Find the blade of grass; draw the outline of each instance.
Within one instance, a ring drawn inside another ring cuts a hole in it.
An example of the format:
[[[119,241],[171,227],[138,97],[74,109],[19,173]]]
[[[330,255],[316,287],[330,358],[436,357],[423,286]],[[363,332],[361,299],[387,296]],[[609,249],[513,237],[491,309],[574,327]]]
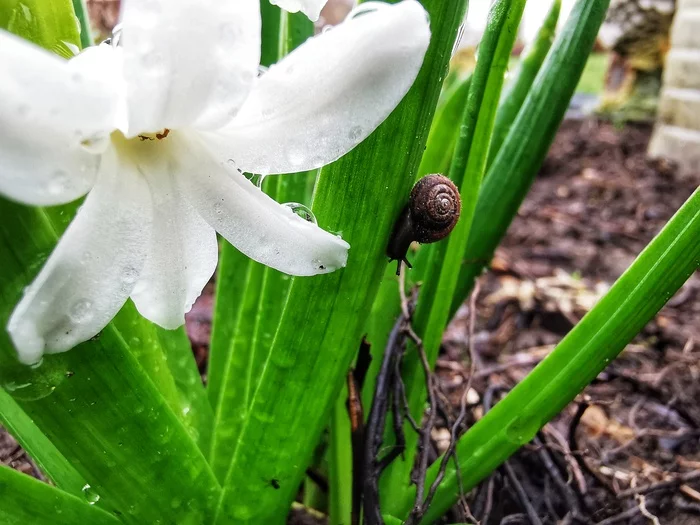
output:
[[[245,256],[226,241],[220,240],[220,254],[217,272],[211,336],[207,370],[207,397],[214,413],[217,412],[231,347],[231,342],[237,323],[241,301],[247,282],[246,276],[252,263],[250,259]]]
[[[468,243],[463,254],[462,264],[450,311],[452,316],[469,294],[475,279],[489,262],[495,250],[510,224],[529,189],[539,168],[544,160],[564,116],[586,63],[608,5],[609,0],[595,0],[587,2],[577,2],[538,75],[502,147],[491,165],[479,195]]]
[[[487,167],[490,166],[501,147],[513,123],[553,43],[561,8],[561,0],[555,0],[552,5],[542,25],[530,47],[526,50],[513,79],[504,91],[497,113]]]
[[[72,0],[76,17],[79,22],[80,43],[82,50],[95,44],[94,43],[91,30],[89,14],[87,8],[85,0]]]
[[[471,226],[477,197],[485,169],[496,112],[505,74],[524,8],[526,0],[500,0],[491,7],[488,25],[479,48],[479,59],[473,74],[469,94],[463,116],[459,137],[450,169],[450,177],[459,185],[462,202],[462,212],[458,223],[446,243],[440,243],[430,248],[433,253],[429,265],[424,271],[424,283],[419,296],[414,321],[414,328],[423,340],[431,367],[436,360],[443,332],[449,319],[449,302],[443,299],[453,295],[461,262]],[[406,451],[403,458],[397,459],[386,471],[382,478],[380,487],[386,505],[384,510],[392,514],[410,477],[418,437],[407,424],[406,429]],[[410,410],[415,420],[419,421],[424,410],[426,394],[424,371],[416,351],[409,348],[403,369]]]
[[[212,505],[218,498],[220,490],[207,463],[179,420],[136,359],[132,356],[120,334],[110,324],[95,338],[66,353],[46,356],[41,367],[31,368],[19,364],[7,333],[0,330],[0,383],[24,411],[101,498],[98,505],[119,515],[124,523],[154,523],[160,520],[194,525],[212,520]],[[0,261],[3,271],[0,287],[0,326],[6,326],[10,312],[56,242],[55,232],[41,210],[0,200]]]
[[[353,499],[353,476],[358,474],[353,471],[353,453],[351,437],[351,425],[347,409],[347,404],[348,391],[346,386],[341,391],[333,409],[330,426],[328,459],[329,471],[329,525],[348,525],[352,524]]]
[[[86,484],[85,480],[47,438],[5,390],[0,387],[0,423],[12,434],[41,470],[57,487],[70,494],[77,496],[82,496],[82,489]]]
[[[444,95],[444,102],[437,107],[425,149],[418,172],[418,178],[429,174],[444,174],[448,173],[456,143],[459,135],[460,126],[470,89],[472,74],[456,79]]]
[[[700,188],[694,193],[599,302],[557,346],[553,352],[459,440],[457,450],[465,490],[469,490],[523,445],[529,442],[540,428],[558,413],[617,356],[634,337],[655,315],[700,265]],[[454,466],[450,465],[424,523],[432,523],[457,501],[458,490]],[[408,514],[412,498],[408,496],[403,500],[402,513]],[[439,464],[438,460],[430,469],[429,480],[435,479]]]
[[[191,344],[184,327],[174,330],[168,330],[155,326],[156,334],[167,358],[166,363],[174,380],[179,398],[179,407],[182,419],[190,435],[196,442],[203,453],[208,454],[211,444],[213,421],[213,412],[208,400],[192,351]]]
[[[433,38],[420,75],[408,95],[382,126],[357,148],[322,172],[316,187],[313,210],[321,225],[332,231],[340,231],[353,248],[346,268],[332,274],[293,280],[288,301],[253,400],[253,407],[245,421],[228,475],[216,523],[280,523],[284,518],[342,385],[350,363],[360,343],[362,329],[386,265],[385,250],[390,230],[414,179],[439,91],[438,80],[444,73],[457,29],[464,13],[463,2],[449,4],[440,0],[426,0],[424,4],[430,13]],[[269,482],[274,478],[280,488],[273,488]]]
[[[68,494],[21,473],[4,466],[0,466],[0,518],[0,522],[4,525],[74,525],[78,522],[93,525],[116,525],[120,523],[117,519],[106,512],[89,504],[85,500]]]

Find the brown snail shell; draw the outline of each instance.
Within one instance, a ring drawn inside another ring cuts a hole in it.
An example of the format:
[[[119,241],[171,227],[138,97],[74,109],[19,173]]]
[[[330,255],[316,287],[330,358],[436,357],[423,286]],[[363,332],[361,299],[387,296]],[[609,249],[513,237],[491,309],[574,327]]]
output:
[[[410,195],[409,201],[396,222],[387,249],[387,254],[390,259],[399,261],[397,276],[400,272],[400,267],[403,261],[411,269],[407,254],[410,244],[415,241],[424,244],[436,242],[445,238],[454,228],[458,221],[461,210],[461,201],[459,191],[452,181],[443,175],[433,174],[421,178],[414,186]]]

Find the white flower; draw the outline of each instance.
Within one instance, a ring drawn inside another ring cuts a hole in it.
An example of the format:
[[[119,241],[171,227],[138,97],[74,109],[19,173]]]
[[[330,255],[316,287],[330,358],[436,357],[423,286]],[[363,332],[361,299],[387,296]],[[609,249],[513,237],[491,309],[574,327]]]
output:
[[[8,329],[23,363],[37,362],[43,354],[65,351],[99,333],[131,296],[142,315],[165,328],[174,328],[184,323],[184,316],[214,271],[217,259],[216,231],[251,258],[291,275],[327,273],[345,265],[349,246],[339,238],[304,220],[266,196],[234,168],[253,173],[286,173],[314,169],[334,161],[367,137],[402,99],[417,75],[429,40],[428,17],[418,1],[410,0],[358,16],[312,39],[257,79],[260,50],[259,0],[125,0],[122,12],[122,45],[93,47],[67,62],[0,30],[0,194],[24,203],[44,206],[69,202],[89,192],[85,202],[44,267],[13,312]],[[304,6],[324,3],[307,1]]]
[[[271,3],[280,7],[285,10],[293,13],[301,11],[309,18],[313,21],[317,21],[321,11],[327,2],[329,0],[270,0]]]

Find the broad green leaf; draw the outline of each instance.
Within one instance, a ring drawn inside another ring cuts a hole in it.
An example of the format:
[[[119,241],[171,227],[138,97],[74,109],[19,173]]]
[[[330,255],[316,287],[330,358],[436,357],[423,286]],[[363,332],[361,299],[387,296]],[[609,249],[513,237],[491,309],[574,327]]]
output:
[[[79,24],[73,8],[72,0],[0,0],[0,27],[67,58],[77,53],[81,48]]]
[[[120,516],[124,523],[154,523],[158,520],[197,525],[212,519],[212,503],[216,501],[220,490],[206,461],[180,421],[113,326],[109,325],[95,338],[66,353],[46,356],[41,367],[31,368],[18,363],[6,330],[0,331],[0,384],[100,497],[100,506]],[[6,326],[10,312],[56,242],[55,233],[41,210],[22,206],[2,200],[0,206],[0,261],[3,271],[0,287],[0,326]]]
[[[513,80],[509,83],[502,96],[495,123],[489,155],[488,165],[489,167],[500,149],[542,65],[549,51],[554,40],[561,7],[561,0],[555,0],[552,5],[548,14],[534,41],[525,52],[516,72]]]
[[[700,265],[700,188],[694,193],[600,301],[557,346],[555,350],[482,419],[458,440],[457,452],[465,490],[469,490],[523,445],[529,442],[540,428],[557,414],[605,368],[655,315]],[[436,494],[433,505],[422,521],[426,524],[432,523],[457,501],[458,489],[454,466],[450,463],[445,479]],[[587,22],[586,12],[593,4],[588,0],[581,0],[574,12]],[[592,8],[600,17],[609,0],[601,0]],[[439,459],[430,469],[428,480],[435,479],[439,465]],[[402,510],[406,515],[410,507],[410,495],[404,499]]]
[[[556,40],[533,84],[503,145],[490,167],[479,195],[469,240],[463,255],[463,260],[449,315],[453,315],[469,294],[475,279],[489,262],[496,248],[505,234],[547,154],[567,110],[592,48],[599,26],[609,3],[603,0],[586,2],[579,1],[569,17],[565,27]]]
[[[525,0],[499,0],[492,6],[487,27],[479,48],[479,59],[473,74],[466,106],[464,110],[460,132],[449,173],[460,189],[462,208],[460,219],[447,241],[430,247],[431,256],[423,274],[423,281],[414,318],[414,328],[422,339],[429,362],[435,364],[443,332],[449,320],[450,303],[443,298],[453,297],[459,269],[466,245],[485,168],[499,99],[510,56],[525,5]],[[398,458],[383,475],[380,486],[386,506],[383,510],[395,515],[395,506],[409,479],[416,450],[417,436],[407,424],[405,458]],[[402,370],[411,412],[416,420],[420,420],[426,397],[424,372],[416,351],[410,347]]]
[[[430,13],[433,38],[417,81],[397,109],[366,141],[336,163],[322,170],[315,190],[313,210],[323,228],[341,233],[352,246],[347,267],[332,274],[293,280],[284,313],[254,396],[252,408],[246,418],[233,455],[216,523],[281,523],[296,493],[303,474],[341,388],[350,363],[360,344],[363,326],[386,266],[385,250],[390,231],[413,182],[439,93],[439,80],[444,74],[456,32],[464,13],[463,4],[446,3],[441,0],[426,0],[424,4]]]
[[[236,329],[238,317],[244,291],[247,284],[246,276],[252,261],[231,245],[226,240],[221,240],[219,261],[217,270],[215,298],[213,313],[212,330],[207,371],[207,396],[214,412],[217,411],[229,359],[232,339]]]
[[[28,476],[4,466],[0,466],[0,520],[3,525],[74,525],[78,524],[101,525],[116,525],[121,522],[106,512],[90,504],[85,500],[68,494]]]
[[[241,318],[241,310],[248,287],[248,276],[252,276],[250,266],[256,264],[224,240],[222,240],[220,258],[217,271],[217,281],[208,364],[207,383],[207,391],[210,402],[217,418],[221,402],[226,396],[222,391],[229,373],[229,368],[235,364],[231,362],[234,335],[238,330],[239,320],[251,324],[250,318]],[[261,57],[261,65],[266,68],[278,61],[280,54],[282,11],[276,6],[264,1],[260,4],[262,21],[261,34],[262,38]],[[212,444],[212,454],[213,464],[219,463],[214,458],[220,432],[214,429],[214,440]],[[242,376],[238,373],[236,381],[242,382]],[[233,440],[235,433],[226,431]],[[226,461],[222,460],[223,470],[227,467]],[[257,293],[259,289],[251,289],[251,294]],[[235,412],[235,407],[229,407],[230,411]],[[243,404],[239,399],[238,403]]]
[[[40,469],[53,483],[66,492],[81,497],[83,488],[86,484],[85,480],[46,437],[5,390],[0,387],[0,422],[11,434],[17,438],[21,446],[30,456]]]
[[[249,262],[245,287],[238,296],[232,299],[240,303],[235,326],[235,332],[232,336],[219,392],[210,460],[218,479],[223,479],[226,474],[241,425],[250,407],[252,396],[255,390],[285,304],[290,283],[290,277],[256,262]],[[302,14],[289,14],[269,5],[263,12],[263,33],[268,33],[267,25],[279,28],[279,40],[269,38],[264,42],[263,53],[267,60],[277,60],[277,56],[283,56],[300,44],[313,34],[313,24]],[[280,202],[300,203],[305,199],[308,173],[267,176],[263,188],[270,196]],[[278,55],[269,51],[269,47],[275,47]],[[230,272],[222,263],[222,271]]]
[[[191,344],[184,327],[174,330],[167,330],[153,325],[166,357],[166,364],[174,380],[179,402],[177,408],[181,414],[180,418],[185,425],[189,434],[197,443],[200,449],[205,455],[209,453],[213,423],[213,412],[208,400],[192,351]]]

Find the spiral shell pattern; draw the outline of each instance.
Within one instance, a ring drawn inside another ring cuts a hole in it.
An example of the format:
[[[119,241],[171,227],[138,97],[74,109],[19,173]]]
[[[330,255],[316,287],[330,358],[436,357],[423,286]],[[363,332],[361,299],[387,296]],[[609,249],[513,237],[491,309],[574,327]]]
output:
[[[453,229],[459,218],[461,210],[461,201],[458,189],[450,179],[438,174],[434,174],[421,178],[412,189],[409,203],[411,220],[413,227],[413,240],[422,243],[433,243],[445,238]]]

